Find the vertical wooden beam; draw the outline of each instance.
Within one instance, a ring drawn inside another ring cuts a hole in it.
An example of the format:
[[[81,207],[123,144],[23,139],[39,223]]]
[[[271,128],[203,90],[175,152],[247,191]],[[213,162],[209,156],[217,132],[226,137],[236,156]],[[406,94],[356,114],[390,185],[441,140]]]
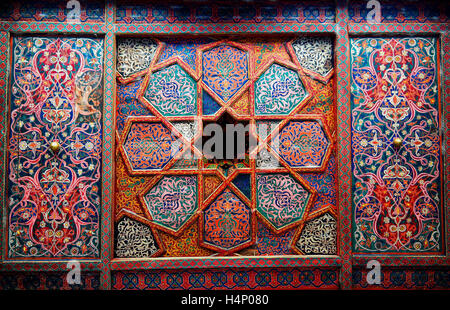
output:
[[[100,280],[100,287],[106,290],[111,288],[111,279],[110,264],[112,253],[112,234],[113,212],[114,190],[114,164],[114,134],[115,130],[114,113],[114,97],[115,91],[114,74],[115,70],[114,53],[114,24],[115,4],[113,0],[106,0],[105,14],[106,20],[105,49],[104,82],[104,97],[103,120],[103,140],[102,163],[102,205],[101,228],[101,252],[102,268]]]
[[[352,239],[351,218],[352,214],[351,191],[351,120],[350,97],[350,52],[348,28],[348,4],[346,0],[338,0],[336,7],[336,22],[337,26],[336,31],[336,59],[337,89],[336,93],[337,107],[337,129],[338,137],[337,153],[339,172],[338,176],[339,190],[339,254],[342,260],[342,265],[340,275],[340,287],[343,289],[351,289],[352,283]]]
[[[0,204],[0,226],[1,230],[0,247],[0,262],[6,259],[6,253],[5,253],[7,238],[7,206],[5,181],[7,177],[7,142],[8,110],[8,102],[7,98],[8,88],[8,77],[9,43],[9,33],[6,31],[0,31],[0,78],[0,103],[0,177],[0,197],[2,197]]]
[[[450,70],[450,24],[444,24],[440,26],[441,36],[440,45],[441,43],[441,50],[440,60],[442,64],[441,67],[442,70],[441,75],[442,79],[441,84],[442,89],[441,90],[442,118],[441,116],[442,124],[441,126],[442,130],[442,138],[443,180],[443,202],[444,206],[443,211],[444,212],[443,219],[444,219],[443,236],[446,240],[444,243],[446,247],[446,253],[447,263],[450,258],[450,199],[449,195],[450,183],[450,155],[448,150],[450,149]]]

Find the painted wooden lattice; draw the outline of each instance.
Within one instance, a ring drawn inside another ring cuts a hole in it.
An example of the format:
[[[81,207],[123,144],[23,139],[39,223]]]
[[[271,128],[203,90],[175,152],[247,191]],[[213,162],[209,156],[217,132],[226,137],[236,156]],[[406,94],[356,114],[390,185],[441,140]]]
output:
[[[151,229],[153,235],[161,235],[161,249],[166,249],[165,253],[155,251],[149,255],[178,256],[176,249],[190,247],[183,252],[192,256],[241,253],[256,255],[302,254],[304,248],[314,248],[315,254],[336,254],[336,224],[323,235],[326,247],[305,244],[321,242],[317,238],[301,233],[305,225],[326,212],[328,222],[336,219],[336,170],[334,156],[334,121],[332,63],[333,52],[329,40],[314,37],[285,39],[217,40],[213,38],[171,38],[151,39],[123,38],[117,42],[119,50],[128,48],[128,53],[118,54],[117,64],[126,64],[149,55],[146,51],[154,49],[154,42],[158,42],[157,51],[146,68],[141,68],[124,80],[122,72],[118,74],[117,117],[118,154],[116,168],[118,172],[116,218],[122,227],[128,223],[134,227],[135,223],[119,220],[130,217]],[[202,152],[200,138],[204,139],[203,130],[211,122],[226,128],[226,124],[240,124],[251,128],[247,134],[261,142],[255,149],[247,148],[243,159],[209,159]],[[307,49],[311,46],[318,46],[314,53],[323,53],[313,66],[310,62],[307,68],[302,65]],[[321,68],[321,60],[327,61],[326,73]],[[314,97],[320,95],[321,101],[317,102]],[[272,246],[280,241],[280,247]]]

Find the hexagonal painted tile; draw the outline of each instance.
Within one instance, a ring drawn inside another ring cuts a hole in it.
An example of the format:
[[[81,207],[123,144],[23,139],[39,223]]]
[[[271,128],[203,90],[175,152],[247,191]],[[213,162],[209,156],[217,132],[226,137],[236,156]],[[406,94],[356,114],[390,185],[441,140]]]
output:
[[[257,205],[256,209],[266,223],[277,233],[284,231],[300,223],[305,217],[308,209],[313,199],[313,194],[289,174],[257,174]]]
[[[161,123],[155,122],[130,122],[126,125],[125,132],[125,137],[121,149],[125,155],[126,161],[131,173],[155,169],[161,169],[181,150],[181,144],[166,126]]]
[[[323,167],[328,154],[330,143],[328,138],[321,124],[315,120],[296,120],[290,122],[280,130],[279,134],[273,139],[273,150],[283,158],[289,166],[296,168],[306,168],[313,169]]]
[[[203,52],[202,63],[203,80],[204,84],[210,88],[219,98],[225,102],[229,101],[246,83],[249,77],[248,66],[248,53],[245,51],[230,45],[219,45]]]
[[[175,63],[152,73],[149,78],[148,83],[143,94],[143,99],[144,103],[149,104],[157,110],[164,116],[191,116],[196,115],[197,107],[197,88],[195,80],[187,73],[184,70],[180,65]]]
[[[252,241],[253,222],[251,209],[246,205],[232,192],[227,188],[203,211],[202,218],[202,222],[203,238],[202,243],[204,246],[226,254],[232,253],[250,244]]]
[[[157,184],[149,189],[145,189],[143,194],[141,200],[148,211],[154,225],[163,230],[174,235],[178,235],[196,213],[198,208],[197,199],[197,176],[164,176]]]
[[[255,115],[279,115],[277,114],[287,115],[305,99],[308,95],[308,94],[299,76],[298,72],[276,63],[272,63],[267,70],[265,70],[255,83]]]

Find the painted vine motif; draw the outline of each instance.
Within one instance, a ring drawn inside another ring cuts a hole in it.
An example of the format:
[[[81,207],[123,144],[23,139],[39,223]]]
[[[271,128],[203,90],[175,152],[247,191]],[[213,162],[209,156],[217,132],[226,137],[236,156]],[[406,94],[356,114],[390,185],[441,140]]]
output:
[[[251,241],[252,230],[253,222],[250,208],[246,205],[234,194],[228,190],[224,190],[211,205],[204,210],[203,214],[203,228],[205,234],[203,240],[204,245],[212,249],[228,251]]]
[[[193,176],[165,176],[143,196],[144,203],[150,214],[153,223],[161,226],[171,232],[177,232],[196,212],[198,208],[197,199],[197,179]]]
[[[284,227],[302,219],[307,210],[308,201],[310,200],[311,194],[297,181],[289,175],[278,174],[268,175],[263,175],[257,174],[257,186],[258,190],[257,195],[257,210],[264,216],[277,232],[283,230]]]
[[[256,103],[255,114],[260,115],[283,115],[288,114],[306,97],[307,93],[296,71],[277,64],[274,64],[264,72],[255,84],[255,105]]]
[[[351,40],[352,64],[352,136],[354,188],[354,247],[357,252],[416,253],[438,253],[442,251],[442,230],[441,171],[438,66],[437,43],[435,38],[399,38],[385,39],[372,38]]]
[[[160,123],[149,123],[139,122],[137,123],[133,123],[126,132],[126,139],[123,145],[124,152],[133,170],[161,169],[173,158],[176,142],[176,137],[171,133],[167,127]]]
[[[150,78],[147,88],[144,95],[148,102],[158,110],[163,116],[173,116],[196,115],[196,99],[197,95],[196,88],[196,83],[179,65],[175,64],[153,73]]]
[[[306,49],[300,57],[295,48],[300,44],[298,38],[252,38],[248,40],[215,40],[211,38],[160,38],[146,41],[150,45],[157,41],[156,51],[147,68],[139,67],[139,71],[126,80],[118,71],[117,104],[117,154],[118,184],[116,194],[116,225],[135,227],[131,220],[141,223],[146,230],[151,231],[156,248],[165,250],[149,252],[147,239],[137,232],[136,253],[127,248],[125,256],[134,257],[147,253],[147,257],[164,256],[169,257],[223,255],[282,255],[335,254],[337,233],[335,226],[336,210],[336,163],[334,152],[335,117],[332,66],[328,61],[325,77],[320,65],[322,60],[333,59],[327,41],[312,37],[307,43],[318,48],[315,66],[302,67],[302,57],[308,57]],[[205,123],[221,123],[225,120],[237,124],[255,122],[256,130],[253,134],[261,141],[254,159],[247,153],[244,161],[216,160],[213,164],[204,158],[198,141],[202,135]],[[122,53],[117,61],[126,64],[130,63],[136,58]],[[322,234],[313,234],[304,227],[312,226],[325,228]],[[183,154],[192,154],[198,157],[183,158]],[[276,149],[271,146],[279,142],[282,148]],[[127,244],[125,240],[116,240],[116,244]],[[155,48],[141,46],[140,51]],[[327,246],[318,246],[322,239]],[[127,234],[136,230],[126,228]]]
[[[275,143],[279,145],[278,150],[279,155],[292,167],[317,167],[321,166],[328,148],[329,143],[323,130],[319,122],[313,121],[302,121],[304,122],[293,121],[286,125],[274,139]]]
[[[8,258],[99,257],[100,188],[101,163],[103,52],[103,40],[82,38],[21,37],[17,36],[12,39],[13,58],[12,63],[11,114],[8,162]],[[49,147],[52,143],[59,145],[59,149],[53,150]]]
[[[204,52],[202,61],[203,71],[202,80],[208,87],[224,101],[227,102],[240,89],[244,86],[248,79],[248,53],[233,46],[227,45],[220,45]]]

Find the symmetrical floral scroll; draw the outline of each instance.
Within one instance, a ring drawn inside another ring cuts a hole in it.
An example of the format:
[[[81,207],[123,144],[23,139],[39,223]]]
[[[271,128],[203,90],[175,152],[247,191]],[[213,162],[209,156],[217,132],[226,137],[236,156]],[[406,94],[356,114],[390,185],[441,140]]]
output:
[[[100,188],[101,162],[103,51],[102,40],[79,38],[13,37],[11,109],[8,164],[8,258],[55,257],[99,257]]]
[[[175,148],[176,138],[162,123],[153,123],[135,122],[127,126],[125,139],[122,150],[132,170],[137,171],[152,169],[162,169],[173,157]]]
[[[261,76],[255,84],[255,114],[260,115],[283,115],[288,114],[306,97],[307,93],[296,71],[277,64],[272,64]]]
[[[128,80],[118,71],[117,102],[117,186],[116,225],[128,233],[117,234],[116,247],[122,246],[125,250],[115,253],[131,257],[141,257],[146,252],[147,257],[166,256],[251,255],[283,255],[336,254],[336,184],[334,87],[331,39],[310,38],[304,42],[297,38],[244,38],[236,40],[201,37],[161,37],[146,41],[158,43],[155,52],[143,67],[137,68]],[[254,138],[259,144],[255,146],[246,145],[243,158],[210,158],[205,155],[204,147],[208,139],[205,129],[210,124],[218,125],[227,134],[227,124],[247,127],[246,139]],[[303,61],[306,54],[298,52],[299,43],[314,47],[315,67]],[[148,238],[128,227],[137,226],[130,219],[142,224]],[[118,54],[117,63],[128,63],[135,56]],[[124,238],[130,238],[139,244],[139,251],[134,252]],[[135,46],[143,43],[137,38],[125,38],[126,43]],[[150,240],[158,250],[147,251]]]
[[[442,206],[440,137],[438,67],[438,57],[436,49],[436,38],[400,38],[384,39],[370,38],[351,40],[352,62],[352,129],[354,208],[354,246],[356,251],[368,253],[376,252],[397,253],[439,253],[442,249]]]
[[[268,175],[257,174],[257,186],[258,190],[257,197],[257,210],[266,219],[276,232],[281,232],[294,223],[301,220],[307,211],[308,203],[311,198],[311,193],[306,190],[301,184],[289,175],[278,174]]]
[[[154,186],[141,197],[149,213],[154,224],[160,226],[167,231],[174,233],[178,232],[181,228],[196,212],[198,208],[197,199],[197,179],[193,176],[165,176]]]
[[[158,71],[154,72],[150,78],[147,88],[144,95],[145,99],[160,112],[163,116],[171,116],[196,115],[196,98],[197,100],[196,83],[179,65],[175,64]]]
[[[252,236],[252,228],[254,220],[250,208],[245,204],[234,194],[230,190],[226,190],[220,194],[212,204],[204,210],[204,214],[202,220],[202,225],[204,232],[204,237],[202,241],[203,245],[209,248],[227,253],[251,242]]]
[[[278,135],[274,138],[274,142],[278,145],[278,149],[277,153],[292,167],[320,167],[324,161],[329,146],[329,142],[319,122],[315,121],[292,121],[283,128]]]
[[[203,71],[203,82],[216,94],[224,101],[227,102],[240,89],[244,86],[248,79],[248,56],[246,52],[233,46],[227,45],[220,45],[204,52],[202,61]]]

